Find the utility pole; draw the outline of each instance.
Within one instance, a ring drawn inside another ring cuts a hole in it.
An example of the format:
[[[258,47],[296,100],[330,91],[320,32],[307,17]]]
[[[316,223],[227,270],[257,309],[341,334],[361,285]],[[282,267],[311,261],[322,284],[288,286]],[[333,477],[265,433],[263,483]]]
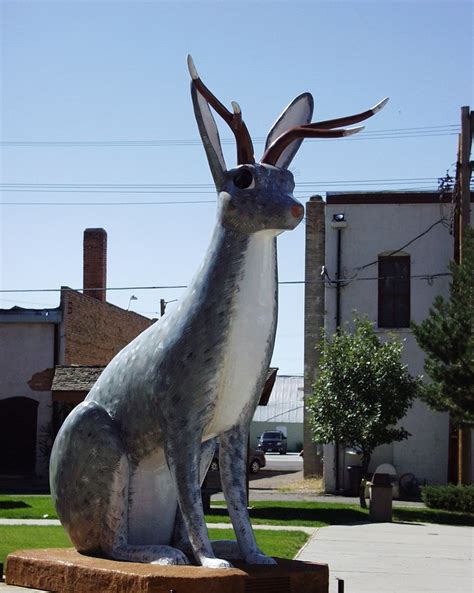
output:
[[[466,227],[470,224],[470,184],[472,172],[470,158],[472,141],[474,113],[470,111],[469,105],[461,108],[461,129],[460,140],[459,163],[460,206],[459,210],[460,220],[460,231],[459,235],[460,251],[460,261],[462,261],[463,253],[462,249],[464,236]]]
[[[342,233],[343,229],[347,228],[347,224],[344,213],[334,214],[331,224],[331,227],[337,231],[337,247],[336,278],[337,282],[336,287],[336,332],[340,332],[341,320],[341,297],[342,285],[341,280],[342,276],[341,269],[342,247]],[[335,483],[335,490],[337,493],[340,489],[340,451],[341,447],[339,442],[334,442],[334,461]]]
[[[322,459],[317,453],[309,422],[309,414],[306,409],[313,389],[313,385],[316,379],[320,355],[316,347],[321,338],[321,331],[324,327],[325,297],[325,290],[322,273],[325,262],[325,203],[321,196],[312,196],[307,204],[306,209],[305,281],[304,350],[304,454],[303,461],[304,477],[323,476],[323,466]]]
[[[470,159],[472,140],[472,136],[474,129],[474,118],[469,106],[462,106],[461,111],[461,132],[459,138],[457,173],[457,196],[455,230],[455,259],[458,264],[463,262],[463,242],[466,228],[470,223],[470,183],[472,171]],[[470,426],[460,426],[458,433],[458,484],[464,485],[471,483],[471,436],[472,432]]]

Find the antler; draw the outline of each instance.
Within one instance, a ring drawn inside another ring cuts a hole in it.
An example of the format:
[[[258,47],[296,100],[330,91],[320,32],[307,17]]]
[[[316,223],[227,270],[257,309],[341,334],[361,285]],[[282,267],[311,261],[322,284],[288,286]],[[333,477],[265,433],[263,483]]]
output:
[[[250,135],[246,126],[242,119],[241,107],[236,102],[232,102],[233,113],[228,110],[213,94],[204,84],[200,78],[192,58],[189,54],[187,60],[189,70],[193,83],[198,91],[212,108],[224,119],[231,129],[235,136],[237,148],[237,160],[238,164],[251,164],[255,163],[253,144]]]
[[[389,99],[385,98],[372,108],[359,114],[331,120],[327,120],[299,126],[291,128],[282,134],[268,147],[263,156],[261,162],[266,164],[275,165],[283,151],[295,140],[303,138],[337,138],[352,135],[363,130],[365,126],[347,129],[338,129],[340,126],[351,125],[365,120],[371,117],[385,106]]]

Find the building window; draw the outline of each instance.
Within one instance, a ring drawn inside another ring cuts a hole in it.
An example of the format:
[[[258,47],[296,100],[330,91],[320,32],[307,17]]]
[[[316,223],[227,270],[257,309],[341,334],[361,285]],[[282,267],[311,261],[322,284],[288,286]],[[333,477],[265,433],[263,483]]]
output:
[[[0,430],[0,474],[24,474],[33,473],[35,469],[36,455],[37,417],[38,401],[25,397],[11,397],[0,400],[0,417],[2,421],[2,426]]]
[[[378,327],[385,328],[396,328],[409,327],[410,323],[410,256],[403,255],[401,256],[379,256],[378,261]]]

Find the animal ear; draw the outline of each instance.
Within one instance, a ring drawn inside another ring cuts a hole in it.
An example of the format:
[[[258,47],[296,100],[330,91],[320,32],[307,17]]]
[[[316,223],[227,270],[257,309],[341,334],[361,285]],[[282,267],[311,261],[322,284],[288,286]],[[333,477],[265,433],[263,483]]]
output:
[[[217,126],[207,101],[201,94],[196,87],[194,80],[191,83],[191,92],[195,116],[202,141],[204,146],[211,171],[217,190],[222,188],[224,182],[226,167]]]
[[[265,152],[275,140],[289,129],[295,127],[307,124],[311,122],[314,105],[313,96],[309,93],[303,93],[295,98],[285,109],[279,117],[271,129],[266,140]],[[288,168],[304,138],[299,138],[287,146],[278,158],[275,166],[282,168]]]

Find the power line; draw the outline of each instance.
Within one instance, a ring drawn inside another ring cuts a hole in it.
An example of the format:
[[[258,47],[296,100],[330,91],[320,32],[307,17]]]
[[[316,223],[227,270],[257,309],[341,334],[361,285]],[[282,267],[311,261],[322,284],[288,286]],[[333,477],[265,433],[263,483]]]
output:
[[[4,191],[40,191],[68,191],[73,190],[96,191],[124,191],[124,193],[134,192],[136,190],[150,190],[154,192],[157,190],[171,190],[182,189],[186,191],[196,191],[208,189],[214,190],[214,185],[210,183],[155,183],[151,184],[135,183],[46,183],[16,183],[1,183],[0,188]],[[422,183],[438,181],[439,177],[413,177],[410,178],[352,179],[330,180],[322,180],[298,181],[298,187],[304,187],[318,185],[341,185],[393,183]]]
[[[349,278],[331,279],[325,267],[324,272],[323,280],[328,288],[334,288],[339,285],[344,287],[349,285],[355,281],[375,280],[384,279],[384,280],[391,279],[421,278],[426,280],[431,284],[434,278],[446,276],[451,276],[451,273],[424,274],[401,277],[393,276],[386,276],[382,278],[377,277],[369,278],[371,277],[359,278],[358,276],[361,271],[369,267],[378,263],[379,259],[378,258],[360,266],[354,267],[355,273]],[[423,231],[398,248],[389,252],[388,257],[395,255],[428,233],[439,224],[444,224],[444,219],[440,218]]]
[[[188,285],[162,285],[158,286],[134,286],[112,287],[106,287],[90,288],[86,290],[99,291],[147,290],[161,290],[186,289]],[[428,280],[440,277],[451,276],[452,274],[448,272],[441,272],[439,273],[428,273],[405,276],[394,276],[354,278],[355,281],[361,281],[387,279],[407,279],[407,278]],[[51,293],[64,291],[83,292],[84,288],[40,288],[38,289],[0,289],[0,293],[6,294],[17,293]],[[322,279],[312,282],[308,282],[304,280],[284,281],[279,281],[278,285],[303,285],[308,284],[323,283],[327,284],[326,280]],[[342,279],[338,282],[348,282],[348,279]],[[339,281],[330,281],[333,285]]]
[[[385,276],[381,277],[377,276],[372,277],[352,278],[344,278],[328,281],[332,285],[336,285],[339,283],[345,285],[347,285],[354,281],[367,281],[390,280],[406,280],[407,278],[414,279],[420,279],[430,281],[436,278],[452,276],[451,272],[442,272],[444,273],[426,274],[421,274],[406,276]]]
[[[27,183],[5,183],[0,185],[0,191],[7,192],[32,193],[60,193],[133,194],[164,194],[168,195],[187,194],[197,194],[216,195],[211,184],[84,184]],[[435,185],[439,178],[421,177],[419,178],[401,178],[342,180],[303,181],[298,183],[298,188],[295,193],[302,197],[312,192],[333,190],[337,188],[357,187],[390,186],[392,190],[397,186],[405,186],[402,188],[398,187],[398,191],[421,190],[429,190],[436,191]],[[215,199],[211,200],[190,200],[126,201],[93,202],[89,201],[73,202],[3,201],[1,205],[8,206],[126,206],[200,204],[215,203]]]
[[[216,203],[216,199],[212,200],[169,201],[149,202],[0,202],[0,207],[3,206],[131,206],[154,205],[176,205]]]
[[[441,218],[432,224],[425,230],[397,249],[389,252],[388,256],[392,256],[398,253],[410,245],[417,240],[425,235],[438,225],[443,223],[445,219]],[[356,268],[357,274],[362,270],[367,268],[378,263],[378,259],[377,259]]]
[[[54,140],[24,141],[20,140],[0,141],[0,147],[10,148],[19,147],[63,147],[67,148],[82,147],[173,147],[202,146],[202,141],[197,138],[192,139],[134,140],[129,139],[111,140],[74,140],[70,141]],[[458,124],[443,125],[375,130],[366,131],[362,136],[349,137],[346,139],[357,140],[373,140],[380,139],[413,138],[457,135],[460,129]],[[235,145],[235,139],[228,137],[221,140],[221,145]],[[253,144],[262,144],[266,142],[266,137],[252,137]],[[306,139],[311,142],[327,142],[327,139]]]
[[[97,291],[109,291],[132,290],[151,290],[174,289],[183,289],[187,288],[187,285],[161,285],[159,286],[140,286],[108,287],[91,288],[86,290]],[[32,289],[0,289],[0,293],[28,293],[32,292],[36,293],[41,292],[57,292],[66,291],[81,292],[85,289],[79,287],[78,289],[65,287],[63,288]]]
[[[330,287],[334,286],[340,283],[347,285],[354,281],[363,281],[385,279],[406,279],[406,276],[400,277],[372,277],[358,278],[358,274],[363,270],[378,263],[378,258],[355,268],[355,274],[350,278],[343,278],[336,280],[331,280],[325,269],[325,276],[318,280],[310,283],[323,283]],[[147,290],[182,289],[187,288],[187,285],[169,285],[165,286],[155,286],[115,287],[105,288],[109,291],[126,290]],[[444,223],[444,219],[440,218],[429,226],[423,231],[395,250],[390,251],[389,255],[392,256],[398,253],[428,233],[439,224]],[[59,292],[63,289],[0,289],[0,293],[17,293],[40,292]],[[410,275],[409,278],[418,278],[425,279],[429,282],[438,277],[451,276],[450,272],[433,273]],[[306,284],[307,282],[303,280],[295,281],[279,281],[278,285],[291,285]],[[102,287],[89,290],[105,290]],[[68,289],[78,292],[84,289]]]

